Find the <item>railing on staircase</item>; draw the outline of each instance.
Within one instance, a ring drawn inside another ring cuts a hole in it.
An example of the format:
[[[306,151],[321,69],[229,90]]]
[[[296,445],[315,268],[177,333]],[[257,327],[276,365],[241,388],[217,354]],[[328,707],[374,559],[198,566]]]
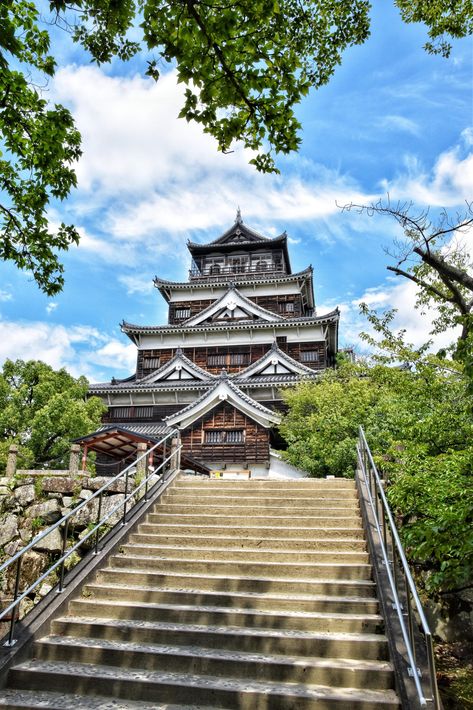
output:
[[[356,477],[364,521],[367,532],[375,575],[386,622],[386,630],[394,658],[398,681],[402,684],[400,693],[406,707],[413,710],[417,707],[426,707],[438,710],[442,708],[437,685],[432,635],[427,622],[384,489],[384,482],[376,467],[362,427],[360,427],[357,449],[358,465]]]
[[[109,530],[103,527],[122,508],[119,522],[113,525],[113,529],[126,525],[134,507],[148,501],[168,480],[175,471],[179,470],[182,445],[177,430],[171,430],[162,439],[140,455],[120,473],[110,479],[99,489],[56,522],[33,538],[28,544],[0,566],[0,580],[10,567],[16,564],[13,601],[0,612],[0,623],[7,618],[10,622],[8,637],[5,646],[13,646],[15,642],[15,624],[19,617],[19,604],[52,573],[58,569],[58,581],[55,592],[60,593],[65,589],[66,560],[88,540],[92,538],[92,555],[98,555],[100,541]],[[24,555],[59,527],[62,531],[62,549],[60,557],[32,583],[24,591],[20,592],[21,569]],[[74,523],[73,519],[84,507],[89,506],[94,499],[98,499],[96,520],[73,546],[67,547],[69,529]],[[116,489],[116,483],[124,480],[124,498],[102,515],[103,496],[107,491]],[[162,461],[156,467],[146,466],[146,462],[152,460],[151,454],[160,447],[162,451]],[[133,487],[129,475],[140,468],[144,469],[144,477],[140,480],[136,479]],[[177,443],[172,446],[173,438]],[[172,445],[167,449],[168,442]]]

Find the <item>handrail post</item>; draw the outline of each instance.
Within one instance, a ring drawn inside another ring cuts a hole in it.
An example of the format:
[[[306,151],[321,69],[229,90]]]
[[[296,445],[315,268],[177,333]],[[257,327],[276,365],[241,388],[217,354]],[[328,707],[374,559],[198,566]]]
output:
[[[98,546],[99,538],[100,524],[102,507],[103,493],[101,490],[99,497],[97,517],[97,521],[96,524],[97,528],[95,537],[94,554],[97,555],[98,553]]]
[[[62,546],[61,557],[64,557],[66,550],[68,533],[69,523],[69,518],[67,518],[63,530],[63,535]],[[64,578],[65,562],[64,558],[61,563],[59,579],[58,593],[62,593],[64,586]]]
[[[163,451],[162,455],[163,461],[163,482],[165,482],[166,478],[166,462],[167,436],[164,440],[163,445]]]
[[[7,646],[11,646],[15,643],[13,639],[15,624],[17,613],[19,617],[19,608],[15,605],[12,610],[12,614],[10,624],[9,635],[8,639]],[[22,558],[20,555],[17,560],[16,573],[14,593],[14,601],[16,601],[18,597],[19,591],[21,570]]]

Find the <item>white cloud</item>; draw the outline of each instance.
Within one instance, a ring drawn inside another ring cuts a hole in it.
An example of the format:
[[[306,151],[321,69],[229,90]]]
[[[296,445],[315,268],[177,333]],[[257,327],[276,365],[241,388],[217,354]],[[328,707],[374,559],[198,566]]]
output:
[[[9,292],[5,290],[0,290],[0,302],[5,302],[12,301],[13,299],[13,295]]]
[[[171,233],[179,243],[180,234],[229,224],[239,203],[243,206],[243,218],[272,228],[278,219],[287,224],[322,218],[339,212],[335,203],[368,200],[375,196],[365,194],[351,177],[298,157],[290,159],[290,176],[261,175],[247,163],[252,154],[237,145],[234,153],[225,156],[217,152],[215,141],[198,126],[176,118],[182,103],[183,88],[176,83],[175,71],[163,75],[157,83],[141,77],[109,77],[98,68],[69,66],[59,71],[54,81],[54,97],[70,105],[83,138],[83,155],[78,165],[79,192],[74,201],[75,221],[91,217],[95,212],[100,213],[101,229],[113,238],[106,242],[82,229],[81,246],[103,258],[113,260],[117,252],[113,241],[149,243],[152,238],[154,249],[168,248]]]
[[[85,375],[92,381],[109,377],[108,370],[120,377],[120,369],[125,377],[133,371],[136,361],[136,348],[131,343],[127,344],[100,333],[97,329],[82,325],[65,326],[61,325],[54,325],[44,322],[26,322],[0,321],[0,364],[7,359],[42,360],[56,369],[64,367],[74,376]]]
[[[386,115],[377,123],[381,127],[390,130],[401,131],[409,133],[413,135],[419,135],[419,125],[414,121],[399,115]]]
[[[120,275],[117,280],[126,287],[126,293],[129,295],[140,294],[144,294],[148,295],[154,291],[154,285],[152,280],[148,276],[128,275]]]
[[[472,144],[472,130],[468,128],[461,133],[463,144],[457,144],[439,155],[433,167],[430,171],[423,166],[416,156],[405,156],[405,172],[399,175],[392,181],[386,180],[380,181],[384,191],[389,193],[393,199],[408,199],[417,204],[435,207],[451,207],[461,205],[466,200],[471,201],[473,197],[473,153],[470,149]]]
[[[46,311],[49,315],[50,314],[56,310],[59,304],[55,302],[49,302],[46,306]]]
[[[456,328],[437,335],[430,334],[438,314],[435,308],[426,309],[422,312],[414,307],[417,299],[417,287],[415,283],[406,279],[400,280],[390,279],[380,286],[368,288],[359,296],[341,305],[341,346],[357,344],[362,349],[367,347],[359,338],[360,332],[374,333],[365,317],[360,314],[359,307],[361,303],[365,303],[372,309],[381,311],[394,308],[397,312],[391,327],[394,331],[406,330],[405,341],[419,347],[432,339],[431,349],[435,351],[439,349],[448,347],[460,335],[460,329]],[[327,304],[318,308],[319,313],[333,308],[333,304]]]

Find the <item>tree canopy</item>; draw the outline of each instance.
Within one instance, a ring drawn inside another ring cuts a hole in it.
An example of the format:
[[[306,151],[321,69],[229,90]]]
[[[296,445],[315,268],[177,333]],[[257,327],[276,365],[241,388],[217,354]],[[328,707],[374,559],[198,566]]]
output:
[[[473,572],[473,445],[472,398],[461,365],[457,362],[428,354],[425,347],[416,350],[404,342],[402,334],[389,332],[392,313],[377,322],[381,349],[372,361],[342,362],[336,370],[325,372],[316,383],[304,382],[283,395],[290,409],[281,426],[281,432],[289,445],[285,456],[291,463],[307,470],[314,476],[336,475],[353,476],[356,464],[356,443],[359,425],[363,426],[377,465],[389,482],[388,496],[401,525],[401,533],[411,562],[417,570],[423,572],[422,581],[430,593],[440,593],[470,585]]]
[[[237,139],[257,153],[252,161],[260,171],[275,171],[274,153],[298,150],[300,125],[293,110],[310,89],[328,83],[347,47],[365,42],[370,33],[369,0],[311,0],[302,4],[294,0],[241,0],[237,3],[219,0],[170,2],[161,0],[97,0],[50,0],[51,18],[44,17],[45,6],[32,0],[5,0],[0,4],[0,123],[0,256],[31,272],[41,289],[52,296],[63,286],[63,269],[57,254],[79,240],[73,225],[50,226],[46,210],[51,199],[65,199],[76,183],[74,164],[80,154],[80,138],[69,112],[61,105],[49,105],[40,88],[55,72],[55,60],[50,50],[48,23],[55,23],[71,33],[73,41],[80,43],[99,64],[117,57],[125,61],[145,48],[156,56],[148,62],[147,74],[157,79],[162,65],[176,66],[178,79],[186,85],[185,99],[180,116],[201,123],[203,130],[216,138],[219,149],[227,153]],[[451,39],[472,33],[473,9],[470,0],[394,0],[406,22],[425,22],[431,39],[426,49],[448,56]]]
[[[6,360],[0,375],[0,471],[5,469],[9,446],[16,443],[19,447],[20,468],[36,467],[57,468],[67,467],[68,463],[71,439],[77,438],[93,431],[99,426],[104,407],[100,399],[96,397],[87,398],[88,383],[85,377],[75,379],[63,369],[57,371],[40,361]]]

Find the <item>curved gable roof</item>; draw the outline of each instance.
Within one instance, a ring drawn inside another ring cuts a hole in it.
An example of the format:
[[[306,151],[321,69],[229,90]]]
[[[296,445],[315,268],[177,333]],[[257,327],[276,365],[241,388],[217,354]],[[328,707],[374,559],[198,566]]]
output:
[[[193,362],[183,354],[182,350],[178,348],[173,358],[152,373],[139,381],[139,384],[150,384],[165,380],[197,380],[206,381],[217,378],[216,376],[205,370]]]
[[[183,322],[183,326],[189,326],[198,325],[226,310],[234,314],[239,312],[245,315],[249,318],[253,317],[271,322],[282,322],[284,318],[256,304],[241,293],[235,286],[231,286],[226,293],[209,306]],[[238,317],[232,316],[236,320]]]
[[[164,419],[168,426],[176,426],[181,430],[186,428],[205,415],[213,409],[224,402],[229,403],[244,414],[267,429],[280,422],[280,416],[260,403],[248,396],[229,379],[227,374],[224,370],[215,383],[206,393],[178,412]]]
[[[279,348],[275,342],[272,347],[258,360],[237,374],[238,380],[248,380],[252,377],[259,376],[290,375],[317,377],[316,371],[295,360]]]

